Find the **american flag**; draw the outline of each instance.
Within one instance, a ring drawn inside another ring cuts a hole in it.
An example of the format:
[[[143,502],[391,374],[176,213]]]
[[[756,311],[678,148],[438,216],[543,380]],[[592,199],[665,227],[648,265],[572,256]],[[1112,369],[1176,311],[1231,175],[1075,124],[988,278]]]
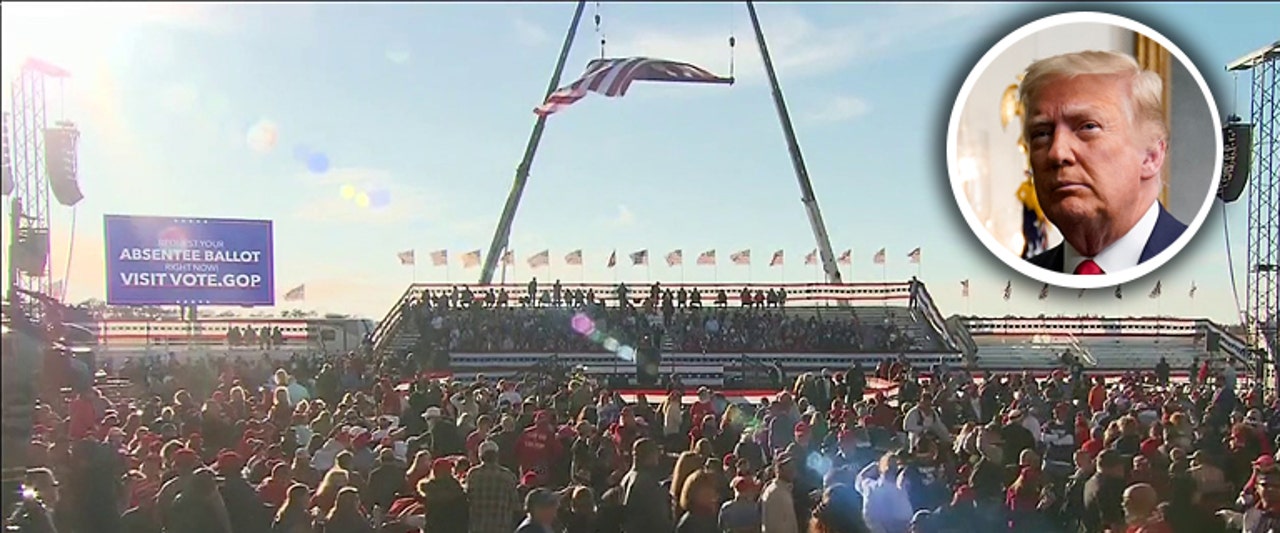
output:
[[[681,266],[683,263],[683,255],[681,249],[677,249],[670,252],[666,255],[666,262],[669,267],[677,266]]]
[[[784,250],[777,250],[773,255],[770,262],[769,266],[772,267],[783,265],[784,259]]]
[[[284,301],[304,301],[306,292],[304,283],[286,292],[284,296]]]
[[[609,257],[607,264],[607,268],[614,268],[617,263],[617,254],[615,249]]]
[[[513,266],[515,262],[514,250],[507,249],[504,253],[501,258],[501,264],[507,266]]]
[[[648,265],[648,253],[647,249],[630,253],[630,258],[633,266]]]
[[[1197,286],[1195,282],[1193,281],[1189,290],[1188,297],[1194,299],[1196,291],[1197,291]]]
[[[569,253],[565,257],[565,263],[570,266],[583,266],[583,261],[582,250],[580,249]]]
[[[708,265],[712,266],[716,265],[716,252],[713,248],[712,250],[707,250],[700,254],[696,261],[698,265]]]
[[[1011,299],[1012,291],[1012,282],[1008,281],[1004,289],[1003,298],[1006,302]]]
[[[537,268],[544,267],[549,265],[549,250],[545,250],[538,253],[528,259],[528,263],[531,268]]]
[[[1045,300],[1049,297],[1050,291],[1049,285],[1046,282],[1042,287],[1039,294],[1038,299],[1041,300]]]
[[[886,249],[882,248],[877,252],[873,258],[873,263],[882,265],[886,263]]]
[[[448,265],[448,255],[447,250],[442,249],[431,252],[431,259],[433,266],[437,267],[444,266]]]
[[[921,248],[917,247],[906,256],[909,258],[909,263],[917,264],[920,263],[921,257]]]
[[[542,116],[550,115],[582,99],[591,91],[609,97],[620,97],[625,95],[632,82],[639,81],[732,84],[734,79],[717,76],[706,70],[688,63],[642,57],[603,59],[590,60],[581,78],[554,91],[543,104],[534,109],[535,113]]]
[[[464,268],[473,268],[480,265],[481,251],[477,249],[463,254],[461,260]],[[510,254],[509,250],[506,254]]]
[[[968,298],[970,290],[970,280],[966,279],[961,281],[962,297]]]
[[[815,249],[805,256],[804,265],[816,265],[818,261],[818,253],[816,249]]]
[[[1156,284],[1151,291],[1148,296],[1152,299],[1158,299],[1162,294],[1162,280],[1158,280]]]
[[[846,249],[840,256],[837,261],[839,264],[848,265],[852,265],[852,249]]]
[[[411,249],[403,251],[397,253],[397,257],[401,265],[416,265],[416,256],[415,251]]]
[[[750,265],[751,260],[750,249],[746,249],[733,253],[730,258],[732,263],[736,265]]]

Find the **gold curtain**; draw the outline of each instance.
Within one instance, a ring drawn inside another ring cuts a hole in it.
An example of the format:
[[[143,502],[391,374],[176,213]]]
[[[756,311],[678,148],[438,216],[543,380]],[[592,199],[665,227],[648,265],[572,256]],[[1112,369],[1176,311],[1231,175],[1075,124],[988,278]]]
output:
[[[1171,131],[1170,118],[1171,109],[1172,61],[1171,53],[1157,42],[1139,33],[1135,33],[1135,56],[1140,66],[1144,69],[1154,72],[1160,76],[1163,82],[1163,102],[1166,131]],[[1161,177],[1162,186],[1160,200],[1163,204],[1167,205],[1169,190],[1170,161],[1166,158]]]

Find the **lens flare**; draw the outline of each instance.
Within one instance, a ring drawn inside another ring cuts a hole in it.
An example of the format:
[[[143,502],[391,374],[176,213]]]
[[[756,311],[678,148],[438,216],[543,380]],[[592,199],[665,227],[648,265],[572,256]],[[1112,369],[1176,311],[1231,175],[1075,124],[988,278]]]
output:
[[[603,348],[611,352],[617,353],[621,346],[619,342],[615,339],[611,338],[606,338],[602,344]]]
[[[595,331],[595,326],[592,320],[583,313],[576,313],[571,320],[571,326],[576,333],[587,336],[591,336]]]
[[[247,134],[246,141],[250,149],[257,153],[264,154],[271,152],[277,144],[279,137],[279,128],[275,123],[269,120],[262,119],[250,127]]]
[[[347,185],[343,185],[340,190],[340,193],[343,199],[348,200],[352,200],[357,196],[357,191],[355,187],[349,184]]]
[[[389,206],[391,202],[391,195],[389,190],[385,189],[377,189],[368,192],[369,202],[369,207],[376,209],[384,208]]]
[[[617,356],[621,359],[628,362],[634,362],[636,359],[636,353],[635,349],[630,346],[622,345],[616,352]]]
[[[318,152],[309,154],[306,159],[306,164],[309,171],[315,174],[323,174],[328,172],[330,168],[330,161],[327,155]]]
[[[361,208],[368,208],[370,205],[370,198],[368,194],[362,191],[362,192],[357,193],[354,200],[357,206]]]

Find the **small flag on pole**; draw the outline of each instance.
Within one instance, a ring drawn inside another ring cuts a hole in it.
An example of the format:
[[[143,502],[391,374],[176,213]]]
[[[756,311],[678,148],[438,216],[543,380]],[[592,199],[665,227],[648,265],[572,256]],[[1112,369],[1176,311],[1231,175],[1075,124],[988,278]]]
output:
[[[285,301],[293,302],[305,300],[305,284],[302,284],[286,292],[284,296]]]
[[[777,250],[773,255],[770,262],[769,266],[772,267],[779,266],[783,265],[784,261],[784,250]]]
[[[816,249],[805,255],[804,265],[817,265],[817,258],[818,254]]]
[[[919,264],[921,259],[921,248],[917,247],[908,254],[909,263],[915,264]]]
[[[1123,297],[1122,290],[1122,286],[1118,285],[1115,288],[1114,293],[1114,297],[1118,299],[1122,299]]]
[[[502,265],[509,266],[513,266],[515,263],[515,259],[514,250],[509,249],[504,252],[501,258]]]
[[[549,250],[543,250],[528,259],[529,268],[539,268],[549,266]]]
[[[463,267],[467,269],[473,268],[479,266],[480,263],[481,251],[477,249],[466,253],[462,255],[461,260]],[[511,254],[508,250],[507,255]]]
[[[607,263],[607,268],[614,268],[617,263],[617,254],[615,249],[609,257]]]
[[[882,248],[874,255],[873,259],[873,263],[883,265],[886,263],[886,249]]]
[[[1162,280],[1158,280],[1157,283],[1149,293],[1148,297],[1152,299],[1157,299],[1161,296],[1162,292]]]
[[[695,264],[702,265],[707,265],[712,266],[716,265],[716,251],[713,249],[702,252],[698,257]]]
[[[566,265],[573,266],[583,266],[583,260],[582,251],[583,250],[579,249],[569,253],[565,257],[565,261]]]
[[[970,280],[966,279],[960,282],[962,290],[962,297],[967,298],[969,297],[970,289]]]
[[[401,265],[408,266],[416,265],[416,258],[414,249],[402,251],[397,253],[397,257]]]
[[[1049,296],[1049,286],[1047,283],[1042,285],[1038,298],[1040,300],[1046,300]]]
[[[682,266],[683,262],[683,258],[682,249],[677,249],[672,251],[667,254],[665,260],[669,267]]]
[[[648,253],[647,248],[630,254],[630,258],[633,265],[634,266],[648,265]]]
[[[1084,289],[1080,289],[1077,296],[1078,298],[1079,299],[1084,297],[1086,290]]]
[[[1012,291],[1012,285],[1011,281],[1008,281],[1005,288],[1004,287],[1003,298],[1006,302],[1011,299]]]
[[[437,267],[444,266],[448,265],[448,255],[447,250],[443,249],[441,250],[433,251],[431,254],[431,259],[433,266]]]
[[[846,249],[840,256],[837,260],[838,263],[842,265],[852,265],[852,249]]]
[[[743,266],[750,265],[751,259],[750,249],[745,249],[731,254],[731,262],[734,264]]]
[[[1194,299],[1197,290],[1197,286],[1195,282],[1193,281],[1189,290],[1189,298]]]

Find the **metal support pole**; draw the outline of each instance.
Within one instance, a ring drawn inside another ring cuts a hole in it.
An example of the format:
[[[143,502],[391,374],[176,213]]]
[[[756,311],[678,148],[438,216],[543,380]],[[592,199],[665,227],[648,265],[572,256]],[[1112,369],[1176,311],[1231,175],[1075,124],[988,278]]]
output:
[[[480,281],[480,285],[488,285],[492,282],[498,262],[503,251],[507,247],[512,223],[529,176],[530,169],[546,124],[546,115],[539,115],[529,138],[522,161],[517,168],[514,183],[506,202],[487,254],[485,256]],[[580,0],[577,5],[543,101],[559,87],[562,74],[586,4],[586,0]]]
[[[747,7],[771,88],[774,102],[788,147],[796,177],[802,192],[801,200],[805,207],[816,242],[827,282],[833,284],[842,284],[842,278],[831,247],[830,241],[804,161],[768,49],[766,42],[753,2],[747,1]]]

